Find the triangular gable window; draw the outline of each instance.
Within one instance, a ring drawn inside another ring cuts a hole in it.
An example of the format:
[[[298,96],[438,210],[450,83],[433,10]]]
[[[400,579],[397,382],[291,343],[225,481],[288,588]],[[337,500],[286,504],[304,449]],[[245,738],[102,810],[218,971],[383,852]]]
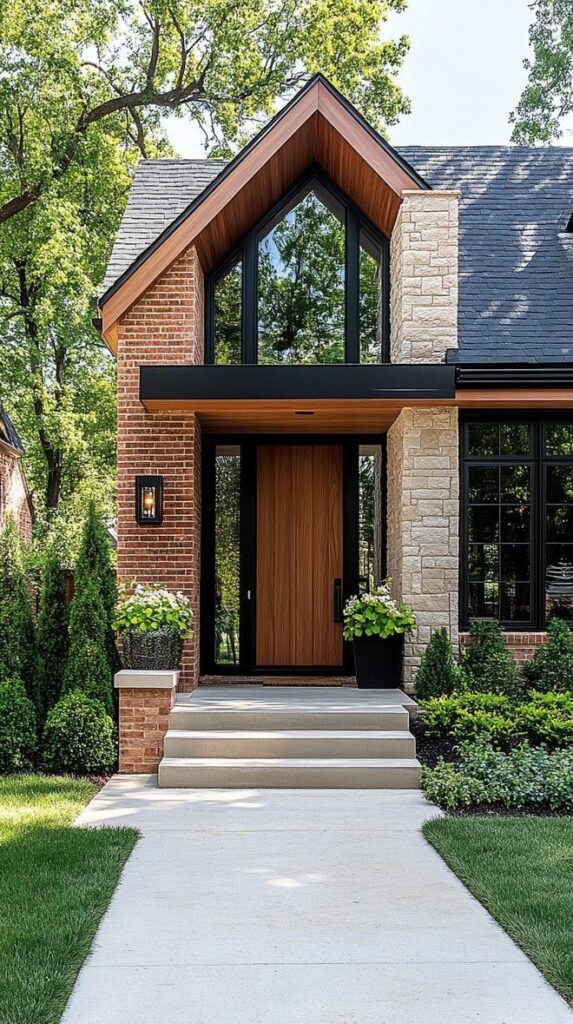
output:
[[[295,188],[247,237],[232,258],[210,278],[207,291],[207,361],[222,364],[253,362],[270,365],[353,363],[378,363],[386,360],[388,312],[388,241],[371,227],[347,199],[321,176],[313,173]]]

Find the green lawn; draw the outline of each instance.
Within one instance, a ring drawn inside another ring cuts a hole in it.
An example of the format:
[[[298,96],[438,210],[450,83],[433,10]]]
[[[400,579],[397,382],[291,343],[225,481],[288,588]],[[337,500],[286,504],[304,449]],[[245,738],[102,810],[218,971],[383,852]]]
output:
[[[88,781],[35,775],[0,778],[0,1024],[58,1024],[78,972],[89,950],[99,921],[115,889],[123,866],[137,839],[137,832],[127,829],[78,830],[69,826],[98,788]]]
[[[569,1002],[573,1002],[573,818],[565,818],[477,816],[434,819],[423,827],[423,833],[452,869],[540,969],[547,979]]]

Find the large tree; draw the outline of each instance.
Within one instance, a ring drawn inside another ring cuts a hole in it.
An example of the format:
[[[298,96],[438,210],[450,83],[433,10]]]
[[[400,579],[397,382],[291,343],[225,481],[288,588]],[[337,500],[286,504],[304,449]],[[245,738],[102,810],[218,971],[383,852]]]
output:
[[[127,195],[131,173],[139,157],[170,153],[161,124],[165,114],[174,113],[200,123],[210,153],[230,153],[274,111],[278,99],[287,96],[313,72],[324,71],[381,129],[395,121],[409,105],[393,79],[407,50],[407,40],[381,41],[381,25],[390,10],[401,10],[404,0],[204,0],[13,0],[0,4],[0,319],[2,330],[0,391],[27,442],[29,471],[37,507],[51,518],[63,502],[71,502],[86,479],[109,492],[114,458],[114,368],[91,326],[93,296],[100,282]]]
[[[535,0],[531,5],[534,18],[528,35],[534,56],[523,61],[528,73],[528,82],[510,119],[513,124],[512,142],[522,145],[546,143],[561,136],[563,119],[573,112],[573,3],[569,0]]]

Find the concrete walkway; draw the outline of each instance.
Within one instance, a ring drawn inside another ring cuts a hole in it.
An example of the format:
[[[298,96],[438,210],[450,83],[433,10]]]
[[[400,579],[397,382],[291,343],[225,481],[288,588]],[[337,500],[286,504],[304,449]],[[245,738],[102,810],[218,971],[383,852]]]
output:
[[[446,867],[418,830],[433,810],[416,791],[157,790],[154,777],[113,779],[82,814],[84,824],[127,824],[139,827],[144,835],[131,858],[69,1004],[63,1024],[471,1024],[573,1024],[573,1014],[521,952]]]

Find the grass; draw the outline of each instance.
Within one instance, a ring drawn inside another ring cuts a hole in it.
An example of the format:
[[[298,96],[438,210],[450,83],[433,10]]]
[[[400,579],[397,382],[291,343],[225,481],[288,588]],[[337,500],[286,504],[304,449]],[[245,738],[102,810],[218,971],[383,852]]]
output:
[[[573,818],[475,816],[434,819],[423,827],[424,835],[458,876],[538,967],[548,980],[569,1002],[573,1002]]]
[[[137,840],[137,833],[130,829],[79,830],[70,827],[76,816],[98,789],[89,781],[47,776],[30,775],[0,778],[0,1024],[55,1024],[59,1021],[79,970],[89,950],[100,919],[112,896],[125,862]]]

